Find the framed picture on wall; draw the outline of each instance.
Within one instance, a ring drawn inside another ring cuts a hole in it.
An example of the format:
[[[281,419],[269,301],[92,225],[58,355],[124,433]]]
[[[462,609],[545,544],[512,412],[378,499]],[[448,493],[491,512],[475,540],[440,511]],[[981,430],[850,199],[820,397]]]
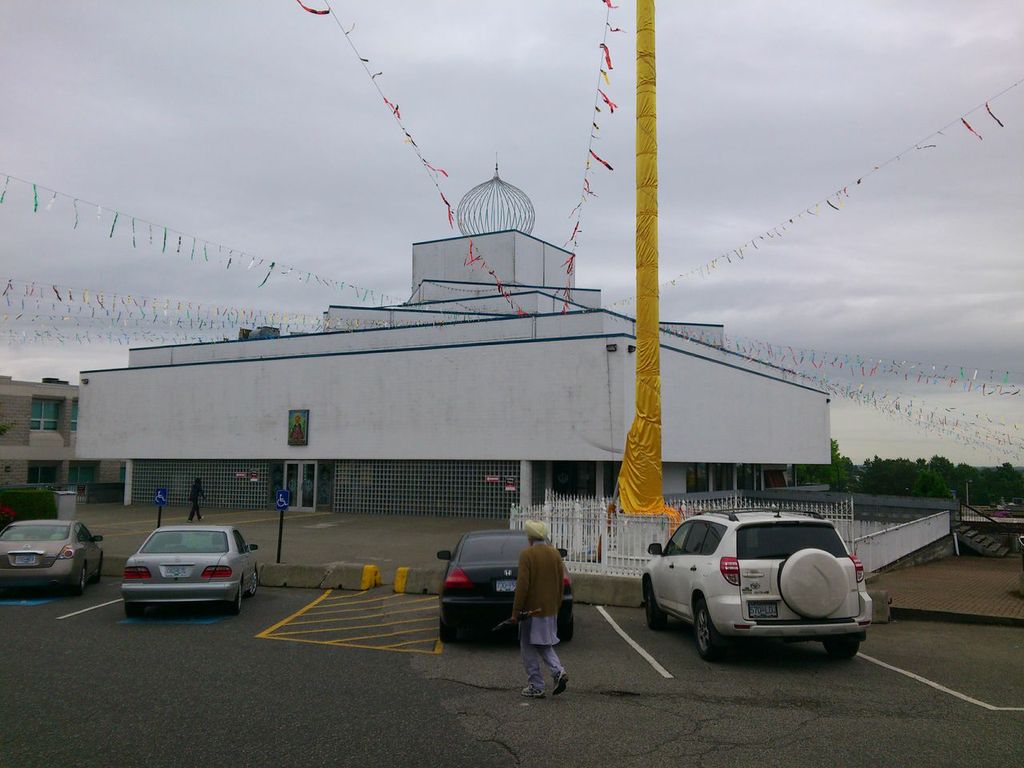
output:
[[[288,415],[288,440],[287,444],[290,446],[308,446],[309,410],[306,410],[289,410]]]

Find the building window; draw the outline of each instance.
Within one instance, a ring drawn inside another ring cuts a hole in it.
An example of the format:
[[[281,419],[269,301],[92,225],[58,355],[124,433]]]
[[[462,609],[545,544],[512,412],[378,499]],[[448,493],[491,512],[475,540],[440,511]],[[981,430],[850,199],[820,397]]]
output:
[[[687,469],[687,492],[691,493],[698,492],[705,492],[709,491],[707,463],[690,463]]]
[[[31,406],[31,413],[30,430],[39,430],[56,431],[58,428],[60,402],[56,401],[37,400],[33,399]]]
[[[29,484],[52,484],[56,482],[57,465],[39,465],[28,467],[28,475],[27,480]]]
[[[78,409],[79,405],[78,400],[73,400],[71,408],[70,431],[75,432],[77,431]]]
[[[95,473],[96,469],[95,465],[71,465],[68,471],[68,485],[86,484],[95,482]]]

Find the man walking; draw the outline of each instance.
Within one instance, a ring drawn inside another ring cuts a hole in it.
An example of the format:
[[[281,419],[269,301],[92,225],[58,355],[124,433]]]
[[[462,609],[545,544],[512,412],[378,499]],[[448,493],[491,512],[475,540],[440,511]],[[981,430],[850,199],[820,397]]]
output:
[[[200,500],[205,500],[205,493],[201,483],[201,479],[197,477],[194,481],[189,495],[189,499],[192,504],[188,519],[190,523],[196,515],[201,522],[202,518],[199,506]]]
[[[560,695],[566,688],[568,677],[553,647],[559,642],[557,634],[557,618],[563,595],[564,566],[558,551],[547,542],[547,526],[541,521],[529,520],[523,525],[530,544],[520,554],[516,587],[511,622],[519,624],[519,635],[522,661],[530,684],[522,690],[523,697],[544,698],[545,683],[541,668],[542,660],[551,673],[554,685],[552,695]]]

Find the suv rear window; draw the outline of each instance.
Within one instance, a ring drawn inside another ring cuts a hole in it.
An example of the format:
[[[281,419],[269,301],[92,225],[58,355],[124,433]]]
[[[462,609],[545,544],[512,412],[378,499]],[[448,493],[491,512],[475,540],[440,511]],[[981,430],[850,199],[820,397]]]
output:
[[[810,548],[822,549],[836,557],[848,556],[845,547],[837,532],[831,525],[797,522],[787,523],[755,524],[740,527],[737,531],[737,558],[742,559],[780,559],[787,558],[799,550]]]
[[[463,563],[484,562],[518,562],[520,553],[528,546],[528,538],[524,535],[480,536],[467,538],[464,542],[458,556],[458,560]]]

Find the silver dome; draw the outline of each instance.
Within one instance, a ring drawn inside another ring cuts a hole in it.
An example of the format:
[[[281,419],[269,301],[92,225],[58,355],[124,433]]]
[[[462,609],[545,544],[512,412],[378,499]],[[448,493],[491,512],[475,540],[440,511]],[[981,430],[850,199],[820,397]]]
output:
[[[462,234],[469,236],[508,230],[517,230],[527,234],[531,234],[535,221],[535,211],[529,198],[522,190],[504,181],[499,176],[496,164],[493,179],[476,186],[464,195],[457,206],[457,223]]]

